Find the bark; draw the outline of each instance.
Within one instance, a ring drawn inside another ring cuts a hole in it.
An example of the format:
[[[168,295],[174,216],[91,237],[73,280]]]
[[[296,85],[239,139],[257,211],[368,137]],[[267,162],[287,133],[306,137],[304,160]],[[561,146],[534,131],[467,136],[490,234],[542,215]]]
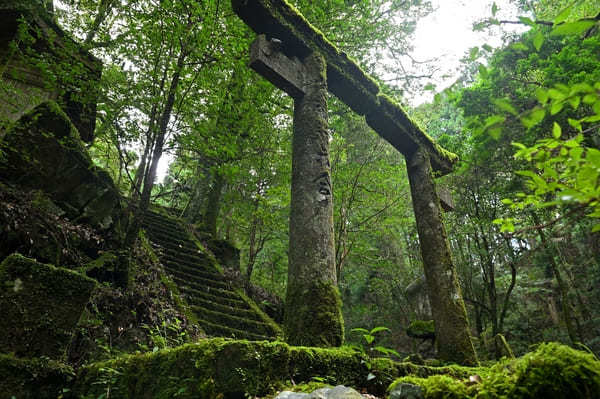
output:
[[[186,49],[182,47],[180,51],[175,69],[171,81],[165,105],[159,121],[158,131],[152,152],[152,157],[146,174],[144,178],[144,184],[142,193],[141,193],[139,206],[134,216],[133,221],[129,227],[127,233],[125,240],[125,246],[129,247],[134,243],[140,229],[144,213],[149,208],[151,193],[156,177],[159,161],[162,154],[167,132],[168,125],[172,112],[175,100],[175,96],[179,85],[181,74],[187,54]]]
[[[204,217],[204,221],[203,225],[205,232],[209,234],[213,238],[217,238],[217,226],[218,216],[221,206],[221,198],[224,186],[225,186],[225,179],[219,171],[215,171],[214,174],[213,183],[207,195],[207,199]]]
[[[288,341],[291,345],[322,346],[340,346],[343,341],[343,322],[341,310],[341,302],[336,279],[333,219],[333,199],[330,175],[329,140],[327,117],[327,101],[326,66],[322,55],[313,53],[304,60],[305,77],[304,86],[305,96],[295,99],[294,112],[294,128],[292,146],[292,174],[289,259],[286,307],[284,325]]]
[[[436,192],[430,161],[426,151],[420,148],[407,161],[407,166],[412,198],[428,290],[436,332],[436,341],[439,357],[444,360],[469,365],[477,364],[477,357],[471,339],[466,311],[457,279],[456,271],[452,260],[446,233],[443,223],[440,202]]]

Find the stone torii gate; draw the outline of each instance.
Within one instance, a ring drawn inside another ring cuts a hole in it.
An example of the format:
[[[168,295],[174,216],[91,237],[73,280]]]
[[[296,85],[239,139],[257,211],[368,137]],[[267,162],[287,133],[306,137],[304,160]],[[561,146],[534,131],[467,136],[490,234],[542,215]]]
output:
[[[250,48],[250,66],[273,84],[294,98],[290,232],[288,283],[284,326],[288,342],[295,345],[338,346],[343,342],[343,322],[341,314],[341,303],[336,280],[334,250],[332,193],[330,174],[327,111],[327,90],[331,92],[357,113],[365,116],[368,124],[406,157],[408,174],[432,312],[435,323],[438,351],[441,358],[465,364],[475,364],[476,357],[470,337],[466,312],[460,291],[441,214],[440,200],[436,191],[433,173],[443,175],[452,171],[458,157],[439,146],[412,121],[398,104],[380,92],[377,83],[361,70],[359,66],[330,42],[285,0],[232,0],[233,10],[259,35]]]

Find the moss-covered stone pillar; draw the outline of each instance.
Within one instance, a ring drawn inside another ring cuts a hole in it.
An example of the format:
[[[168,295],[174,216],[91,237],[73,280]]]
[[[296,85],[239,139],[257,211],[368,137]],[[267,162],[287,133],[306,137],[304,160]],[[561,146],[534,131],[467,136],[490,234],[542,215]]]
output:
[[[471,365],[477,363],[477,359],[471,339],[465,306],[462,297],[455,270],[445,229],[443,224],[440,203],[435,187],[430,160],[426,151],[419,148],[407,161],[407,166],[412,198],[423,261],[429,299],[435,326],[436,345],[438,349],[438,356],[444,360],[456,362],[460,364]]]
[[[340,346],[343,341],[343,322],[341,310],[341,302],[336,280],[334,248],[332,191],[330,175],[329,146],[329,138],[327,116],[327,91],[326,66],[324,58],[319,53],[312,53],[303,62],[303,95],[295,98],[292,152],[292,175],[288,279],[284,326],[288,342],[294,345],[319,346]]]

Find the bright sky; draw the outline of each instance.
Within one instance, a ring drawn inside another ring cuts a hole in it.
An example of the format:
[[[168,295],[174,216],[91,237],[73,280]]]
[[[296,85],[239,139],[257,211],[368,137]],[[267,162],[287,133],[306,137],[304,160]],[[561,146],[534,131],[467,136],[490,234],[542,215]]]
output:
[[[481,32],[473,32],[472,28],[474,22],[491,16],[493,0],[431,0],[435,11],[419,21],[415,34],[413,57],[419,61],[423,61],[438,58],[433,64],[440,70],[435,74],[433,82],[436,86],[436,91],[440,91],[453,83],[458,76],[460,63],[460,59],[465,56],[471,47],[480,47],[486,43],[493,47],[499,47],[502,43],[502,33],[498,27]],[[508,0],[495,0],[499,9],[496,15],[497,19],[504,19],[515,20],[519,14],[516,7],[510,4]],[[410,100],[413,106],[432,99],[433,92]],[[518,29],[523,30],[520,25],[506,25],[501,28],[514,31]]]

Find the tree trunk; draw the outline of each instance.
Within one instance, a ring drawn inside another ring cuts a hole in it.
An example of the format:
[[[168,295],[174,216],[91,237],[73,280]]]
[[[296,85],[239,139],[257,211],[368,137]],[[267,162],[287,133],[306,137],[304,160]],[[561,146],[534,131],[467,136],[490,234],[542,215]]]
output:
[[[465,306],[462,297],[450,251],[445,229],[443,224],[439,198],[436,193],[430,160],[425,150],[419,148],[407,161],[407,166],[412,198],[428,290],[436,332],[436,344],[438,348],[438,354],[441,359],[467,365],[473,365],[477,363],[477,357],[471,339]]]
[[[305,96],[295,99],[294,112],[294,126],[292,148],[292,174],[288,282],[284,325],[288,343],[295,345],[318,346],[340,346],[343,342],[344,335],[340,296],[337,286],[335,259],[332,192],[330,176],[329,143],[327,106],[326,64],[321,54],[313,53],[304,60],[305,74],[304,88]]]
[[[179,85],[181,74],[187,54],[186,50],[182,47],[180,51],[169,89],[165,105],[159,121],[159,127],[153,149],[152,156],[148,170],[144,178],[144,183],[139,205],[132,222],[128,229],[125,241],[125,246],[129,247],[135,242],[142,222],[144,213],[149,208],[151,193],[157,173],[158,164],[162,154],[167,131],[175,100],[175,96]]]
[[[217,226],[218,216],[221,206],[221,197],[223,189],[225,185],[225,179],[219,171],[215,171],[214,174],[213,183],[207,195],[207,199],[203,223],[205,232],[209,234],[213,238],[217,238]]]

